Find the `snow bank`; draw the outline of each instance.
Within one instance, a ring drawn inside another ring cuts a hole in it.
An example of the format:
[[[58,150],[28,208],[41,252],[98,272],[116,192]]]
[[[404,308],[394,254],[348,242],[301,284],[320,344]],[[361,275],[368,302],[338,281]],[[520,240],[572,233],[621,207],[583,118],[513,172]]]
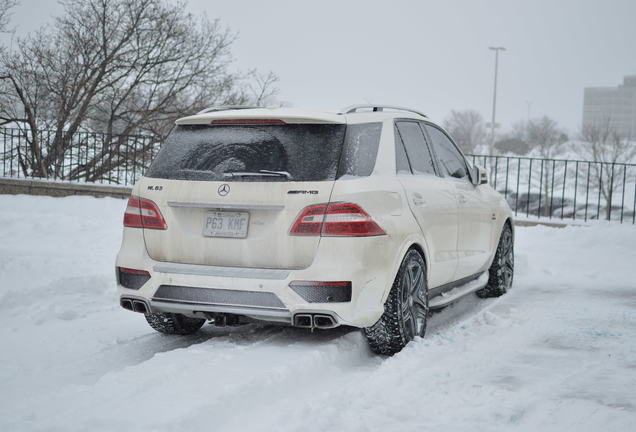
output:
[[[344,329],[312,333],[299,329],[253,325],[230,329],[207,327],[193,337],[169,337],[152,332],[141,316],[118,308],[115,293],[113,263],[119,245],[124,201],[111,198],[0,196],[0,430],[120,431],[195,430],[260,430],[417,431],[439,429],[450,431],[565,431],[627,431],[636,423],[636,272],[634,268],[636,229],[630,225],[562,228],[517,228],[517,273],[513,290],[501,299],[483,301],[471,296],[433,316],[427,335],[390,359],[371,355],[360,332]]]

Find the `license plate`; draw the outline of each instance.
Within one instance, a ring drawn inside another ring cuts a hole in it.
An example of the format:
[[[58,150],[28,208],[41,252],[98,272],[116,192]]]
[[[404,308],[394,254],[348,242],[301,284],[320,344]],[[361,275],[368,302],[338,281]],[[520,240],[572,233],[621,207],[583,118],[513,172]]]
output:
[[[221,211],[219,212],[212,212],[208,213],[204,221],[203,231],[203,235],[208,237],[246,238],[247,232],[249,220],[249,212],[231,212]]]

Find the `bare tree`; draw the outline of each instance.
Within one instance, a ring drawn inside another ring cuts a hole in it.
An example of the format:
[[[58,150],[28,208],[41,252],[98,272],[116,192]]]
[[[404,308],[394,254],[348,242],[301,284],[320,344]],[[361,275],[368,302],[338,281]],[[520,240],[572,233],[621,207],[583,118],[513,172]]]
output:
[[[618,186],[625,180],[626,169],[616,165],[622,163],[632,163],[636,158],[636,143],[632,142],[629,137],[622,135],[613,127],[609,118],[607,120],[581,129],[580,137],[583,142],[577,144],[577,149],[585,159],[596,162],[590,165],[595,185],[597,185],[606,204],[605,211],[605,219],[610,219],[613,203],[613,196]]]
[[[445,120],[444,125],[445,129],[449,132],[455,141],[462,149],[465,153],[473,153],[476,147],[485,142],[486,132],[484,121],[480,113],[473,110],[458,111],[452,110]]]
[[[543,174],[543,178],[540,183],[542,184],[541,201],[541,207],[543,210],[543,216],[548,216],[553,203],[553,197],[549,195],[551,181],[555,167],[554,163],[550,164],[546,159],[553,159],[560,150],[560,146],[568,140],[567,135],[558,125],[556,121],[544,115],[543,117],[529,121],[526,128],[527,141],[531,149],[537,152],[543,160],[541,161]],[[559,204],[563,206],[564,202]]]
[[[527,154],[530,149],[528,141],[528,124],[524,121],[518,121],[512,125],[511,129],[500,138],[495,144],[495,148],[501,152],[506,153],[510,152],[521,155]]]
[[[17,0],[0,0],[0,32],[4,32],[7,31],[10,17],[11,9],[17,5]]]
[[[541,117],[541,118],[529,121],[527,127],[527,140],[532,149],[536,149],[539,155],[543,158],[553,158],[558,151],[560,145],[567,141],[567,135],[558,125],[556,121],[546,116]]]
[[[107,178],[114,168],[128,164],[148,154],[169,131],[176,117],[216,104],[244,103],[247,98],[239,76],[229,71],[230,48],[235,36],[218,22],[196,17],[186,12],[184,3],[173,4],[165,0],[65,0],[63,14],[57,19],[51,31],[45,30],[19,41],[17,51],[0,57],[0,118],[0,122],[16,124],[25,131],[28,143],[20,162],[32,175],[46,177],[52,174],[73,179],[82,178],[91,181]],[[77,156],[81,162],[69,173],[63,174],[61,170],[70,153],[82,142],[80,133],[89,131],[105,133],[104,142],[96,150]],[[52,129],[55,135],[44,145],[40,136],[43,129]],[[131,140],[127,137],[134,134],[152,135],[156,140]]]
[[[267,73],[262,73],[252,69],[248,74],[248,80],[250,81],[247,85],[247,98],[250,104],[257,106],[265,106],[274,102],[274,98],[278,93],[278,89],[276,86],[279,80],[278,76],[271,71]]]

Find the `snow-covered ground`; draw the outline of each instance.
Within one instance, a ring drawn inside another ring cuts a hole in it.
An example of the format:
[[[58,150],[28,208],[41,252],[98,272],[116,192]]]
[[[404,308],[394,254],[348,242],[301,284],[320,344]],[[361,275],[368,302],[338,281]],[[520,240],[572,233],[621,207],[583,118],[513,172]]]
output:
[[[393,358],[373,356],[360,333],[347,328],[313,334],[301,329],[252,325],[225,330],[207,326],[193,337],[169,337],[152,332],[142,316],[118,308],[115,292],[113,262],[120,240],[123,200],[82,197],[56,198],[0,195],[0,430],[95,431],[222,430],[315,431],[512,431],[636,431],[636,227],[615,225],[559,229],[540,227],[517,229],[517,273],[513,291],[497,300],[467,298],[433,317],[426,338],[415,341]]]

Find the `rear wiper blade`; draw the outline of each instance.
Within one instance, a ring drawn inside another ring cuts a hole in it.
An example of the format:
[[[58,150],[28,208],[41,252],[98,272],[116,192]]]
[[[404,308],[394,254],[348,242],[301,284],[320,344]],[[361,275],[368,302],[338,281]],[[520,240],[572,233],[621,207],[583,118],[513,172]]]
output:
[[[290,173],[286,171],[282,171],[264,170],[259,170],[259,173],[267,174],[271,174],[283,177],[285,177],[289,179],[293,178],[292,177]]]
[[[261,170],[257,172],[243,172],[239,171],[233,172],[227,172],[223,173],[223,177],[251,177],[249,176],[258,177],[284,177],[290,180],[292,177],[290,173],[286,171]]]

